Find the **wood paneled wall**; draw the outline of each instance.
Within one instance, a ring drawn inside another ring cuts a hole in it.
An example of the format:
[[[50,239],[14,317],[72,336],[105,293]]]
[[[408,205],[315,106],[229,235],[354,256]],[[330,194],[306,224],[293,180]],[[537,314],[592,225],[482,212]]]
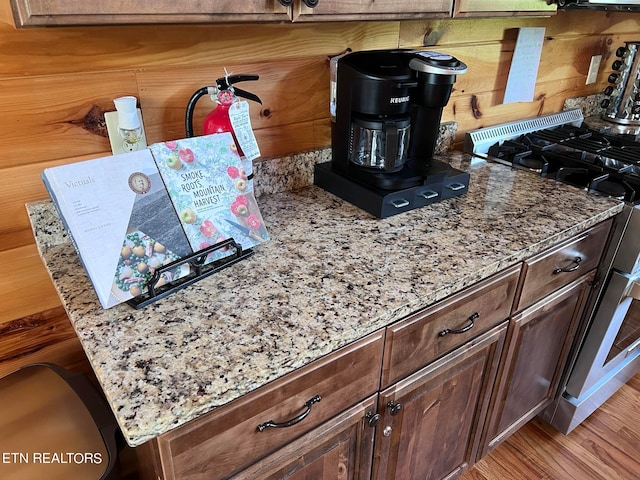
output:
[[[210,84],[224,72],[260,74],[260,81],[241,85],[261,97],[263,105],[251,104],[251,117],[264,159],[288,153],[329,146],[328,93],[328,57],[347,50],[427,46],[456,55],[469,65],[469,72],[459,78],[442,119],[459,123],[458,141],[470,129],[561,110],[564,98],[599,92],[604,88],[612,53],[625,40],[637,40],[640,14],[608,14],[604,12],[562,12],[551,18],[468,19],[404,22],[365,22],[265,25],[229,25],[42,28],[19,30],[0,23],[0,263],[5,273],[0,280],[0,375],[33,360],[53,361],[72,367],[88,369],[77,340],[36,251],[24,203],[48,197],[39,176],[45,167],[107,154],[111,151],[101,115],[114,109],[112,99],[125,94],[138,96],[149,143],[184,137],[184,111],[189,97],[197,88]],[[501,103],[519,26],[546,26],[546,37],[534,101],[505,105]],[[591,55],[602,54],[605,60],[595,85],[584,85]],[[195,119],[196,132],[211,103],[204,97],[198,104]]]

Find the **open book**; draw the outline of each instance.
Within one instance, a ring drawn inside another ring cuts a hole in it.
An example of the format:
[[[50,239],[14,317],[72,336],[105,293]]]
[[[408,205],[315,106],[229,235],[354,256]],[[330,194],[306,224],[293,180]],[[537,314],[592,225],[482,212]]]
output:
[[[234,141],[229,132],[154,144],[143,150],[45,169],[41,177],[74,244],[103,308],[107,308],[135,297],[143,293],[157,268],[227,239],[232,238],[246,250],[270,239],[254,197],[251,176],[251,162],[242,160],[237,154]],[[158,284],[170,282],[189,273],[188,263],[162,274]],[[206,260],[213,261],[226,255],[223,250],[215,250]]]

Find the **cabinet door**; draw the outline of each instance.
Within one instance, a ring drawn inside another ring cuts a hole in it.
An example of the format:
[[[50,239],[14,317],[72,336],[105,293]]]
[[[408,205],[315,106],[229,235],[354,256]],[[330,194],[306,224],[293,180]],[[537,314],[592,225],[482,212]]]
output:
[[[490,392],[493,385],[507,329],[507,321],[503,323],[421,370],[381,392],[378,411],[383,416],[376,429],[374,464],[374,478],[378,480],[393,479],[406,479],[435,480],[458,474],[470,466],[477,450],[479,439],[478,425],[482,425],[487,410]]]
[[[453,0],[333,0],[319,0],[316,7],[310,8],[304,0],[296,0],[293,5],[293,21],[334,21],[357,20],[383,20],[429,18],[447,18],[451,16]]]
[[[53,2],[46,0],[11,0],[16,27],[56,25],[81,25],[155,23],[226,22],[253,21],[253,22],[288,21],[288,9],[275,0],[246,0],[241,2],[222,0],[183,0],[179,2],[167,0],[157,0],[153,2],[138,0],[123,2],[119,0],[103,0],[99,2],[89,2],[77,0],[60,0]]]
[[[481,16],[542,16],[549,16],[555,14],[558,6],[554,3],[548,5],[546,0],[455,0],[454,17]]]
[[[377,398],[376,394],[325,423],[321,426],[232,478],[238,480],[272,479],[285,480],[366,480],[370,478],[374,434],[375,430],[370,421],[375,413]]]
[[[594,270],[513,317],[510,322],[506,351],[503,360],[496,394],[492,402],[481,454],[487,453],[540,412],[555,399],[566,361],[572,345],[576,327],[581,316],[588,291],[595,275]]]

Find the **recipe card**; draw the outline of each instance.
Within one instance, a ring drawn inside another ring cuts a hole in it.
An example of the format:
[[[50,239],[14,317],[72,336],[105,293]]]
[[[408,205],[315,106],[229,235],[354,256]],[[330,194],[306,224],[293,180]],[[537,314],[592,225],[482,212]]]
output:
[[[503,103],[526,102],[530,102],[534,100],[535,89],[542,48],[544,41],[545,27],[527,27],[525,28],[520,28],[508,77]]]

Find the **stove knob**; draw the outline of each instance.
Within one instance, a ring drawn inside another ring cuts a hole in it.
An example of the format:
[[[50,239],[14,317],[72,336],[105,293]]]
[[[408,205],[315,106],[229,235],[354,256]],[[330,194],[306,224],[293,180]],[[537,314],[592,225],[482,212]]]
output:
[[[634,105],[631,110],[631,113],[635,115],[636,115],[640,114],[640,105]]]
[[[619,60],[615,60],[612,65],[613,70],[619,71],[623,65],[623,62]]]
[[[602,108],[608,108],[610,104],[610,100],[608,99],[603,99],[600,104]]]
[[[622,58],[626,57],[627,56],[629,52],[628,48],[624,47],[619,47],[616,51],[616,56]]]
[[[611,83],[615,84],[619,82],[621,78],[620,75],[616,74],[610,74],[608,78],[608,82]]]
[[[608,96],[609,96],[613,93],[614,89],[613,86],[607,86],[604,90],[604,92],[603,93]]]

